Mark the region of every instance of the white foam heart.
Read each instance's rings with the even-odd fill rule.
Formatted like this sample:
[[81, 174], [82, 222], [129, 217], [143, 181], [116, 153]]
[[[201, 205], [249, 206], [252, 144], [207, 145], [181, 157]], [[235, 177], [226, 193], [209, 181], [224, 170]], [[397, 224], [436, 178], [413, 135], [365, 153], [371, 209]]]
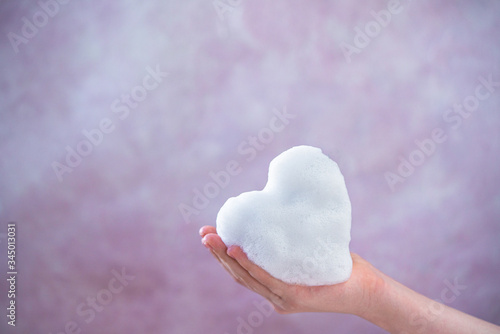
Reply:
[[328, 157], [318, 148], [307, 146], [296, 146], [284, 152], [272, 160], [269, 169], [268, 182], [263, 190], [247, 192], [227, 200], [217, 215], [217, 232], [226, 245], [238, 245], [244, 250], [249, 259], [277, 278], [288, 283], [314, 286], [340, 283], [348, 280], [352, 271], [352, 261], [349, 250], [351, 219], [351, 205], [343, 176], [335, 162]]

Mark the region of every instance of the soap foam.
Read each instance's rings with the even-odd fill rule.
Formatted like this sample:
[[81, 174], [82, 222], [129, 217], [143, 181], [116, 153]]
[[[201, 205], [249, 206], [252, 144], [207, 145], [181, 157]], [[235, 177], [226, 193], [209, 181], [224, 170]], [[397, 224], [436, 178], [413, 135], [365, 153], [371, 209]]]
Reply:
[[263, 190], [247, 192], [227, 200], [217, 215], [217, 232], [227, 246], [234, 245], [240, 246], [251, 261], [263, 268], [273, 276], [287, 283], [313, 286], [335, 284], [347, 281], [352, 273], [352, 261], [349, 250], [351, 219], [351, 205], [343, 177], [337, 164], [329, 158], [318, 148], [307, 146], [296, 146], [277, 156], [270, 164], [267, 184]]

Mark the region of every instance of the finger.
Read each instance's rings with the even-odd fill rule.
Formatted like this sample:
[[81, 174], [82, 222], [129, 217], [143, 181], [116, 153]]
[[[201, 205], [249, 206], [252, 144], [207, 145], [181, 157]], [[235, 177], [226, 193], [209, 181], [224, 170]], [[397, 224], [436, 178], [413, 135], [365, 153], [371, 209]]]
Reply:
[[210, 234], [203, 238], [204, 243], [208, 246], [212, 253], [218, 260], [226, 270], [237, 282], [246, 287], [257, 292], [261, 289], [256, 288], [254, 284], [247, 279], [245, 279], [246, 276], [250, 277], [240, 265], [233, 259], [232, 259], [226, 254], [227, 248], [218, 235], [214, 234]]
[[226, 263], [222, 260], [219, 257], [211, 248], [210, 250], [211, 254], [212, 254], [226, 271], [232, 276], [235, 281], [241, 285], [246, 287], [250, 289], [250, 287], [242, 280], [231, 270], [227, 263]]
[[[224, 263], [222, 261], [214, 251], [209, 247], [207, 247], [214, 258], [224, 267], [226, 267]], [[224, 268], [226, 269], [228, 268]]]
[[212, 233], [205, 236], [201, 241], [209, 248], [212, 253], [231, 275], [240, 283], [241, 279], [239, 274], [243, 273], [244, 269], [239, 266], [235, 260], [226, 255], [227, 250], [226, 246], [218, 235]]
[[233, 258], [254, 278], [263, 285], [265, 286], [275, 294], [281, 297], [287, 286], [287, 284], [282, 281], [277, 279], [272, 276], [266, 271], [249, 260], [247, 256], [240, 247], [236, 246], [230, 246], [227, 252], [229, 256]]
[[280, 298], [253, 277], [234, 259], [227, 254], [227, 248], [218, 235], [214, 234], [209, 234], [204, 237], [204, 242], [211, 247], [215, 254], [226, 269], [238, 282], [243, 284], [248, 288], [254, 291], [273, 302], [281, 300]]
[[[203, 236], [202, 241], [203, 245], [207, 248], [217, 261], [232, 275], [233, 275], [214, 250], [213, 247], [213, 245], [209, 243], [210, 237]], [[235, 279], [237, 278], [235, 277], [234, 277]]]
[[208, 234], [211, 233], [216, 233], [216, 228], [212, 226], [208, 226], [207, 224], [207, 226], [203, 226], [199, 231], [200, 236], [203, 237]]

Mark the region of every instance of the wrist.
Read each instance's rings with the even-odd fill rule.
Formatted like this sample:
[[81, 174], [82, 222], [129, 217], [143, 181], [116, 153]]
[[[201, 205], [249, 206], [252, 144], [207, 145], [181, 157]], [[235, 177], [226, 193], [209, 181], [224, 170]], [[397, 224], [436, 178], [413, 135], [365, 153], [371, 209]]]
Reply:
[[379, 283], [376, 289], [372, 290], [371, 297], [362, 312], [356, 315], [386, 330], [391, 333], [398, 333], [408, 329], [409, 317], [413, 314], [419, 314], [427, 298], [417, 293], [388, 276], [375, 269], [379, 278]]
[[387, 295], [390, 290], [390, 277], [387, 276], [368, 263], [370, 267], [369, 274], [365, 277], [363, 286], [360, 292], [361, 295], [359, 299], [360, 303], [353, 313], [353, 314], [358, 316], [367, 320], [377, 315], [380, 311], [384, 301], [387, 299]]
[[348, 297], [342, 310], [330, 310], [333, 312], [339, 312], [352, 314], [366, 319], [372, 313], [378, 309], [381, 298], [387, 289], [388, 281], [389, 277], [385, 275], [368, 262], [356, 254], [352, 253], [353, 262], [354, 262], [352, 277], [347, 281], [346, 292]]

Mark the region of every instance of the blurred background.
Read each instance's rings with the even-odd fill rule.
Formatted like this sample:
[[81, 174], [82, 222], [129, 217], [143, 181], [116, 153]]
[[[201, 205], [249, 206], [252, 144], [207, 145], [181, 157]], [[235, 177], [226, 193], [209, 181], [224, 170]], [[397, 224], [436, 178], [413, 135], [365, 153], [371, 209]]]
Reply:
[[[9, 1], [0, 3], [0, 277], [7, 277], [7, 223], [16, 222], [16, 327], [7, 325], [8, 287], [6, 279], [0, 279], [0, 332], [5, 333], [352, 333], [381, 333], [385, 332], [356, 316], [337, 314], [298, 314], [285, 316], [259, 309], [262, 298], [236, 284], [202, 246], [197, 232], [202, 225], [215, 225], [216, 214], [227, 198], [265, 186], [269, 161], [284, 150], [299, 144], [317, 146], [338, 163], [345, 177], [353, 208], [351, 248], [384, 272], [418, 292], [490, 322], [500, 324], [500, 176], [499, 171], [500, 135], [500, 3], [496, 1], [372, 1], [362, 5], [349, 1], [218, 0], [166, 1], [73, 1], [69, 0]], [[223, 182], [214, 176], [236, 164], [242, 169]], [[449, 290], [454, 283], [462, 287], [456, 291]]]

